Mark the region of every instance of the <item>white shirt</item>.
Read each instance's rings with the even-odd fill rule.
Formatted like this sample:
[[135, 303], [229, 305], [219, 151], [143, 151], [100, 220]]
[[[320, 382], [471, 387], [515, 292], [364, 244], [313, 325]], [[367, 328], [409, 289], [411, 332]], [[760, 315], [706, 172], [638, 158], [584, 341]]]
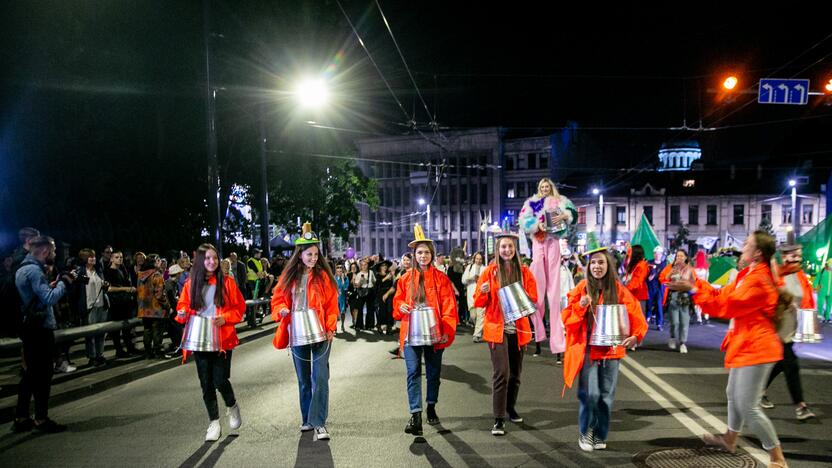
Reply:
[[89, 281], [86, 285], [86, 299], [87, 303], [86, 305], [88, 310], [97, 307], [103, 307], [104, 305], [103, 280], [97, 273], [95, 270], [86, 270], [86, 273], [89, 278]]

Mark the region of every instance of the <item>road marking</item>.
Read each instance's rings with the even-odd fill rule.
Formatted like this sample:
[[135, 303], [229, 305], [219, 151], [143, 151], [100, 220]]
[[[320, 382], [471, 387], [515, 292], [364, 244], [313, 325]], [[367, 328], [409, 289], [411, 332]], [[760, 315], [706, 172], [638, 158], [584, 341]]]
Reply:
[[[728, 370], [723, 367], [649, 367], [648, 369], [657, 375], [667, 375], [671, 374], [680, 375], [728, 375]], [[822, 376], [832, 376], [832, 370], [820, 369], [801, 369], [800, 371], [801, 375]]]
[[[631, 358], [622, 361], [622, 369], [626, 365], [631, 366], [658, 387], [663, 390], [681, 406], [681, 410], [688, 410], [719, 433], [726, 433], [727, 425], [719, 419], [698, 405], [692, 400], [660, 378], [649, 369]], [[739, 437], [736, 444], [744, 449], [762, 464], [767, 465], [770, 459], [767, 453], [753, 445], [745, 438]], [[659, 400], [662, 399], [669, 404], [673, 405], [662, 396], [656, 397], [657, 389], [647, 393], [657, 404], [664, 406]], [[705, 430], [700, 425], [693, 426], [683, 423], [695, 436], [700, 436], [704, 433], [697, 430]]]
[[798, 350], [797, 354], [800, 356], [805, 356], [813, 358], [824, 361], [829, 361], [831, 360], [829, 356], [826, 356], [819, 354], [811, 352], [805, 352], [801, 350]]

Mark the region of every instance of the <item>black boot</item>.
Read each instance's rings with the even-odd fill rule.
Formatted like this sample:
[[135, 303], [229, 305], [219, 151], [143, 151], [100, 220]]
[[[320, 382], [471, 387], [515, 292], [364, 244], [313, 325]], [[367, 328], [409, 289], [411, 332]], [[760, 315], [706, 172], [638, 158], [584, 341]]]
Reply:
[[435, 425], [441, 423], [435, 410], [435, 404], [428, 404], [427, 409], [427, 423], [430, 425]]
[[405, 429], [405, 433], [414, 435], [415, 436], [421, 436], [423, 433], [422, 423], [421, 412], [411, 413], [411, 417]]

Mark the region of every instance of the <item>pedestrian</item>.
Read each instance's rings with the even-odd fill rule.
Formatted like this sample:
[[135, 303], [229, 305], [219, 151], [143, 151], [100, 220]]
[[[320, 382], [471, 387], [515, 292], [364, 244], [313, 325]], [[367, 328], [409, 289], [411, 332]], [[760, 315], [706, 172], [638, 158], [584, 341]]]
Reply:
[[483, 327], [483, 320], [484, 308], [474, 306], [474, 297], [477, 287], [477, 283], [485, 267], [484, 262], [484, 255], [480, 252], [475, 252], [470, 263], [465, 270], [462, 277], [462, 281], [466, 289], [466, 298], [470, 315], [474, 321], [473, 341], [478, 343], [482, 341]]
[[[399, 281], [403, 275], [412, 268], [413, 260], [412, 253], [408, 252], [403, 254], [400, 260], [400, 264], [395, 273], [393, 285], [393, 298], [395, 298], [396, 292], [400, 288]], [[398, 345], [387, 352], [393, 356], [393, 359], [401, 359], [401, 349]], [[391, 315], [395, 324], [399, 322], [395, 317], [391, 306]]]
[[113, 247], [110, 245], [106, 245], [102, 251], [102, 256], [99, 262], [100, 267], [99, 268], [100, 271], [105, 271], [110, 265], [114, 251]]
[[[425, 238], [421, 226], [417, 223], [414, 228], [415, 239], [408, 244], [416, 261], [412, 269], [406, 272], [399, 281], [393, 303], [393, 314], [395, 319], [401, 321], [399, 341], [406, 363], [407, 373], [407, 389], [410, 417], [404, 432], [415, 436], [422, 435], [422, 393], [421, 389], [422, 361], [424, 357], [427, 385], [426, 399], [427, 407], [427, 424], [434, 425], [440, 422], [434, 406], [438, 403], [443, 351], [454, 342], [458, 318], [453, 287], [448, 277], [433, 266], [435, 250], [433, 241]], [[438, 342], [432, 345], [417, 346], [409, 344], [410, 313], [417, 307], [426, 308], [433, 313], [438, 329]]]
[[[135, 296], [138, 289], [131, 284], [129, 275], [123, 266], [124, 255], [122, 251], [116, 250], [112, 253], [110, 265], [104, 272], [104, 278], [110, 285], [108, 292], [110, 300], [110, 319], [116, 321], [126, 321], [131, 319], [135, 316], [136, 308]], [[132, 326], [125, 326], [119, 331], [110, 332], [110, 337], [113, 342], [116, 353], [116, 358], [125, 358], [139, 353], [133, 341], [134, 336]]]
[[[370, 330], [375, 326], [374, 307], [374, 298], [372, 292], [376, 284], [376, 277], [370, 268], [370, 263], [369, 259], [365, 258], [360, 261], [360, 271], [354, 275], [353, 282], [356, 291], [355, 314], [357, 318], [355, 324], [356, 333], [360, 330]], [[363, 313], [366, 306], [366, 319]]]
[[652, 322], [656, 324], [656, 329], [660, 331], [663, 330], [665, 289], [659, 278], [667, 265], [664, 254], [666, 250], [661, 246], [654, 247], [654, 255], [653, 262], [649, 263], [650, 271], [647, 278], [648, 292], [648, 306], [645, 312], [648, 318], [648, 323]]
[[247, 269], [244, 262], [238, 261], [238, 256], [236, 252], [231, 252], [229, 255], [229, 259], [231, 263], [230, 270], [231, 277], [235, 280], [239, 290], [246, 296], [245, 292], [246, 288], [247, 274]]
[[469, 324], [469, 314], [467, 300], [467, 293], [465, 285], [463, 284], [462, 277], [465, 271], [465, 263], [466, 257], [467, 241], [464, 241], [462, 246], [458, 246], [452, 249], [449, 256], [449, 265], [446, 272], [454, 287], [456, 295], [459, 319], [461, 323]]
[[737, 438], [747, 423], [751, 433], [758, 437], [764, 449], [770, 454], [770, 466], [786, 467], [786, 462], [774, 426], [759, 406], [767, 378], [776, 362], [783, 360], [783, 347], [777, 335], [775, 324], [779, 299], [775, 279], [771, 270], [771, 259], [775, 252], [775, 239], [763, 231], [755, 231], [745, 239], [739, 264], [749, 265], [739, 272], [735, 281], [717, 291], [708, 282], [698, 278], [694, 284], [679, 282], [689, 288], [695, 303], [702, 307], [703, 311], [715, 317], [732, 319], [732, 324], [723, 342], [722, 348], [725, 352], [725, 367], [730, 369], [726, 391], [728, 403], [728, 429], [725, 434], [707, 435], [703, 439], [707, 445], [719, 447], [732, 453], [736, 451]]
[[671, 337], [667, 346], [672, 350], [679, 349], [680, 353], [684, 354], [688, 352], [686, 345], [690, 323], [690, 318], [693, 313], [693, 301], [687, 291], [681, 290], [671, 282], [693, 282], [696, 278], [696, 274], [693, 268], [689, 263], [686, 251], [680, 248], [676, 250], [672, 265], [666, 266], [660, 275], [660, 281], [665, 287], [665, 301], [671, 320]]
[[349, 285], [349, 278], [345, 275], [344, 266], [339, 264], [336, 268], [335, 277], [338, 293], [338, 302], [339, 318], [341, 325], [341, 331], [345, 333], [345, 318], [346, 312], [349, 308], [347, 301]]
[[[562, 319], [566, 330], [566, 348], [563, 366], [564, 385], [570, 388], [578, 376], [579, 422], [579, 448], [584, 451], [605, 450], [609, 431], [620, 362], [626, 355], [626, 350], [641, 341], [647, 332], [647, 325], [638, 301], [619, 280], [615, 268], [615, 260], [606, 248], [590, 249], [586, 254], [589, 260], [587, 276], [569, 294], [569, 300]], [[620, 346], [599, 346], [588, 344], [588, 338], [594, 329], [594, 317], [597, 306], [620, 304], [626, 307], [630, 328], [630, 336], [624, 339]]]
[[[550, 324], [549, 342], [551, 352], [556, 354], [564, 352], [565, 346], [560, 304], [560, 268], [560, 239], [567, 234], [567, 225], [577, 222], [577, 211], [569, 199], [559, 194], [553, 181], [546, 177], [539, 181], [536, 194], [526, 200], [519, 214], [520, 228], [532, 237], [532, 261], [531, 270], [534, 274], [538, 289], [537, 311], [531, 318], [535, 333], [535, 341], [540, 342], [546, 340], [546, 333], [544, 321], [547, 304]], [[547, 227], [547, 215], [551, 220], [551, 227]]]
[[[48, 404], [54, 367], [53, 359], [55, 352], [54, 332], [56, 325], [53, 307], [61, 299], [77, 277], [75, 272], [61, 275], [60, 279], [50, 284], [45, 276], [45, 266], [54, 261], [56, 248], [54, 241], [51, 237], [41, 235], [28, 239], [28, 250], [15, 275], [15, 283], [23, 305], [22, 310], [23, 322], [20, 336], [22, 343], [22, 368], [21, 377], [18, 387], [18, 396], [15, 419], [12, 428], [12, 432], [28, 432], [34, 428], [45, 433], [63, 432], [67, 427], [48, 418]], [[35, 416], [33, 421], [30, 415], [30, 401], [33, 396], [35, 403]]]
[[356, 330], [358, 303], [358, 292], [354, 282], [354, 280], [359, 271], [358, 263], [350, 262], [348, 270], [347, 277], [349, 281], [349, 285], [347, 293], [347, 301], [351, 316], [351, 328]]
[[528, 267], [521, 265], [518, 255], [518, 235], [508, 232], [503, 232], [495, 235], [497, 254], [492, 262], [484, 270], [478, 280], [474, 297], [474, 306], [486, 309], [483, 318], [483, 338], [489, 345], [493, 371], [492, 380], [492, 404], [495, 422], [491, 430], [492, 435], [497, 436], [505, 435], [505, 420], [507, 416], [514, 423], [522, 423], [523, 419], [515, 409], [519, 392], [524, 350], [526, 345], [533, 338], [528, 318], [524, 317], [511, 321], [506, 321], [505, 311], [498, 296], [500, 289], [519, 282], [532, 303], [537, 303], [537, 286], [533, 275]]
[[162, 340], [164, 324], [164, 320], [167, 315], [167, 302], [164, 292], [164, 280], [162, 274], [158, 269], [160, 258], [155, 254], [149, 254], [141, 265], [138, 276], [137, 294], [138, 310], [137, 316], [142, 319], [144, 352], [147, 360], [164, 357], [162, 351]]
[[133, 286], [138, 287], [138, 277], [141, 270], [148, 256], [143, 252], [139, 251], [133, 255], [133, 265], [129, 272]]
[[[777, 333], [783, 345], [783, 359], [775, 364], [768, 378], [765, 388], [767, 390], [775, 378], [782, 372], [785, 376], [787, 386], [795, 408], [795, 415], [798, 420], [804, 420], [814, 418], [814, 414], [804, 401], [798, 358], [793, 349], [795, 335], [797, 328], [797, 318], [796, 314], [798, 309], [815, 309], [812, 286], [802, 269], [802, 245], [791, 242], [780, 247], [780, 251], [783, 261], [783, 265], [779, 267], [777, 273], [785, 288], [793, 297], [792, 307], [788, 308], [778, 324]], [[760, 404], [763, 409], [771, 409], [775, 405], [768, 399], [765, 389]]]
[[[206, 243], [199, 246], [196, 252], [191, 274], [180, 295], [176, 308], [177, 312], [176, 319], [180, 324], [187, 325], [192, 316], [198, 315], [211, 320], [219, 329], [220, 351], [193, 351], [202, 392], [203, 400], [207, 410], [210, 422], [205, 437], [206, 441], [217, 441], [222, 433], [216, 393], [218, 390], [227, 408], [228, 423], [231, 430], [239, 429], [242, 423], [239, 407], [230, 381], [232, 352], [239, 342], [236, 331], [235, 325], [241, 321], [246, 308], [244, 299], [233, 278], [225, 277], [219, 267], [219, 254], [214, 246]], [[183, 352], [183, 363], [191, 351], [186, 348]]]
[[379, 334], [389, 334], [393, 324], [392, 315], [392, 311], [393, 285], [395, 272], [391, 270], [392, 262], [386, 260], [378, 265], [378, 273], [376, 276], [378, 279], [375, 302], [376, 306], [376, 314], [377, 320], [376, 329]]
[[[107, 291], [109, 286], [104, 277], [101, 265], [96, 262], [95, 250], [87, 248], [81, 250], [78, 256], [81, 263], [79, 279], [73, 286], [77, 309], [83, 318], [83, 324], [88, 325], [102, 323], [108, 321], [109, 302]], [[107, 364], [103, 354], [105, 334], [103, 333], [85, 337], [86, 347], [86, 354], [90, 366], [100, 367]]]
[[[338, 291], [334, 276], [327, 261], [320, 255], [320, 241], [308, 222], [302, 226], [302, 236], [295, 241], [295, 249], [284, 270], [273, 293], [271, 301], [273, 319], [278, 323], [273, 344], [278, 349], [290, 348], [298, 381], [301, 418], [300, 432], [314, 431], [313, 440], [330, 440], [326, 425], [328, 416], [329, 390], [329, 358], [339, 315], [338, 302]], [[293, 339], [304, 338], [291, 336], [295, 317], [301, 318], [305, 313], [312, 313], [318, 323], [313, 326], [313, 331], [323, 334], [310, 344], [294, 344]]]

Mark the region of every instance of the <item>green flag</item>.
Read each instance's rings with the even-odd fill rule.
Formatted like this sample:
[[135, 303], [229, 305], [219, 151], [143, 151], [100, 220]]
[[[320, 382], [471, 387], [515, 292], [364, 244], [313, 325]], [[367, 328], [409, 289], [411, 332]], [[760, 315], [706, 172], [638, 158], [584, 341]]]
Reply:
[[640, 245], [644, 248], [646, 261], [652, 261], [654, 257], [654, 249], [661, 244], [647, 218], [643, 212], [638, 226], [631, 239], [630, 245]]

